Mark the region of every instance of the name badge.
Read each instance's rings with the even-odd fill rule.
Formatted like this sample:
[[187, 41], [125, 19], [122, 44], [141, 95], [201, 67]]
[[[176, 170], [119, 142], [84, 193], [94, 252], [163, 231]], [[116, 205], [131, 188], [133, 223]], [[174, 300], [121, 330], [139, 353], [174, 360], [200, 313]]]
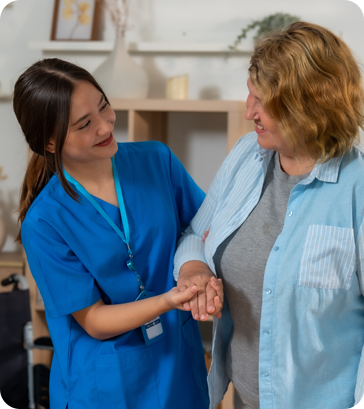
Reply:
[[[145, 324], [141, 326], [142, 331], [144, 338], [146, 344], [149, 345], [159, 340], [165, 336], [165, 334], [162, 321], [163, 321], [161, 316], [158, 316]], [[143, 290], [139, 295], [136, 300], [136, 301], [152, 297], [156, 295], [155, 293], [149, 291]]]

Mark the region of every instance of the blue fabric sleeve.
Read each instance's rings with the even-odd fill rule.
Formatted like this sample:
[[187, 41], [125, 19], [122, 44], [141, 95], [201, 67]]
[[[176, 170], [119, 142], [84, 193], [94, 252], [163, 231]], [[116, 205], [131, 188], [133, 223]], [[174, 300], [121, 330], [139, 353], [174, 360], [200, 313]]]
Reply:
[[[201, 261], [208, 265], [205, 255], [205, 244], [202, 240], [202, 236], [206, 230], [210, 229], [212, 220], [220, 197], [226, 187], [227, 179], [226, 175], [230, 174], [236, 163], [240, 163], [242, 155], [242, 146], [249, 135], [253, 137], [253, 132], [241, 137], [233, 148], [225, 160], [215, 176], [210, 186], [207, 194], [201, 206], [183, 235], [179, 240], [174, 260], [174, 270], [173, 274], [176, 281], [178, 280], [179, 272], [182, 265], [189, 261]], [[235, 174], [230, 175], [230, 182], [234, 178]], [[209, 266], [212, 272], [215, 273], [213, 267]]]
[[30, 269], [39, 289], [43, 299], [47, 313], [52, 318], [57, 318], [61, 316], [67, 315], [88, 307], [97, 302], [101, 297], [94, 278], [85, 268], [60, 235], [49, 225], [45, 222], [40, 220], [35, 220], [30, 217], [26, 217], [21, 230], [21, 235]]

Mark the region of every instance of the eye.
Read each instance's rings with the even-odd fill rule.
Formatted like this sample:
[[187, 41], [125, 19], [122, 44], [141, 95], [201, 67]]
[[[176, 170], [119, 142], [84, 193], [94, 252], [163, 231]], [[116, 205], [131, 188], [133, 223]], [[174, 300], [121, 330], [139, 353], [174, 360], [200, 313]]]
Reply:
[[85, 125], [79, 128], [79, 130], [85, 129], [90, 123], [92, 121], [88, 121]]
[[101, 111], [105, 110], [108, 105], [107, 101], [100, 109], [100, 111]]

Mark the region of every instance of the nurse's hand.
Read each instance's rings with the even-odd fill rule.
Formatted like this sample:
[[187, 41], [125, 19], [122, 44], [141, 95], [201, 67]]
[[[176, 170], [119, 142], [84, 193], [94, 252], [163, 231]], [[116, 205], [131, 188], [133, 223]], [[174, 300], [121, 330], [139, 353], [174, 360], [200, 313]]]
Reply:
[[220, 318], [223, 304], [223, 292], [221, 280], [217, 280], [209, 268], [205, 263], [198, 261], [190, 261], [182, 265], [178, 279], [177, 286], [181, 292], [194, 285], [197, 286], [198, 290], [197, 294], [184, 304], [184, 309], [191, 312], [194, 319], [203, 321], [207, 320], [209, 314]]
[[176, 287], [173, 288], [169, 291], [163, 294], [165, 301], [171, 309], [176, 309], [185, 310], [184, 306], [183, 308], [184, 303], [188, 301], [196, 294], [198, 290], [196, 286], [191, 286], [193, 287], [188, 288], [183, 291], [181, 291]]

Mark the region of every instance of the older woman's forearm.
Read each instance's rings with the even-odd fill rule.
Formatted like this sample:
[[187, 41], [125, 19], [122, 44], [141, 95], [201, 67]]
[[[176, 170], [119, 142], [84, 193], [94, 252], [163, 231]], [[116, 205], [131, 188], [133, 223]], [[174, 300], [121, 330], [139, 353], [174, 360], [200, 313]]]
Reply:
[[194, 261], [189, 261], [183, 264], [180, 269], [179, 274], [180, 279], [182, 275], [184, 277], [189, 277], [198, 274], [205, 274], [209, 276], [209, 278], [214, 275], [207, 264], [200, 261], [192, 260]]

